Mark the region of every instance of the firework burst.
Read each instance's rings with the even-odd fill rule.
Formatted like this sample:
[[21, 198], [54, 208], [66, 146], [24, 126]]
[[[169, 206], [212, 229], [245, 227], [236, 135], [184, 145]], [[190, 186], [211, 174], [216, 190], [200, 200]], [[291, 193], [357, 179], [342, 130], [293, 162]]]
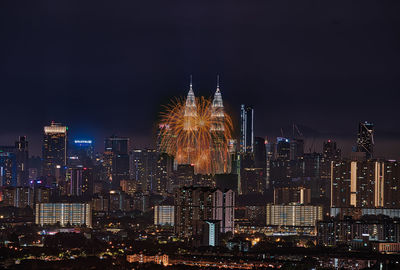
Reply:
[[161, 126], [160, 135], [161, 149], [162, 151], [174, 156], [178, 164], [194, 164], [195, 173], [202, 174], [228, 173], [230, 169], [230, 161], [228, 150], [228, 143], [231, 138], [232, 124], [231, 118], [223, 111], [222, 102], [220, 107], [216, 106], [211, 100], [203, 97], [197, 98], [189, 94], [187, 99], [174, 99], [170, 104], [165, 106], [161, 115], [160, 128]]

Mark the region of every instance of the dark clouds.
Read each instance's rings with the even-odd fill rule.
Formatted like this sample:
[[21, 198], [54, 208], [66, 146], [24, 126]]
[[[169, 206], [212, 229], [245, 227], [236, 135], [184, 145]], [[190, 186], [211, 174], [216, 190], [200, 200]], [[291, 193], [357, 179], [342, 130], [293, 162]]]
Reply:
[[254, 104], [256, 111], [256, 134], [260, 136], [279, 134], [281, 128], [294, 122], [316, 129], [322, 138], [330, 136], [343, 140], [344, 147], [349, 148], [354, 139], [358, 121], [368, 120], [376, 123], [378, 151], [398, 158], [400, 145], [398, 138], [400, 129], [396, 123], [399, 114], [400, 58], [400, 22], [398, 1], [260, 1], [241, 1], [237, 0], [207, 1], [40, 1], [1, 1], [0, 7], [0, 80], [2, 115], [1, 143], [12, 143], [14, 134], [27, 134], [34, 140], [31, 144], [35, 153], [39, 153], [42, 126], [52, 119], [69, 124], [73, 136], [93, 136], [100, 146], [104, 136], [114, 133], [130, 136], [140, 145], [151, 144], [151, 131], [161, 105], [173, 96], [186, 94], [189, 74], [194, 75], [194, 88], [197, 95], [211, 95], [215, 88], [215, 75], [220, 73], [224, 101], [236, 114], [241, 102]]

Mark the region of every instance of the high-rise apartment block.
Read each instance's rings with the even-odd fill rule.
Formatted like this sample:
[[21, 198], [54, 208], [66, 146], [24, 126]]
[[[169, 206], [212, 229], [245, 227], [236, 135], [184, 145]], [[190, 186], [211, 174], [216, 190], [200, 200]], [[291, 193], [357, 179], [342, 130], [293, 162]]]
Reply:
[[331, 171], [332, 171], [331, 182], [331, 207], [351, 207], [372, 208], [376, 207], [391, 208], [400, 208], [400, 190], [397, 188], [400, 182], [400, 167], [399, 162], [393, 161], [379, 161], [369, 160], [367, 161], [344, 161], [332, 162]]
[[190, 238], [202, 235], [202, 231], [205, 220], [220, 220], [220, 232], [234, 231], [234, 213], [235, 199], [234, 192], [230, 190], [224, 192], [218, 189], [206, 187], [192, 187], [183, 187], [177, 190], [175, 194], [175, 231], [177, 235], [183, 238]]

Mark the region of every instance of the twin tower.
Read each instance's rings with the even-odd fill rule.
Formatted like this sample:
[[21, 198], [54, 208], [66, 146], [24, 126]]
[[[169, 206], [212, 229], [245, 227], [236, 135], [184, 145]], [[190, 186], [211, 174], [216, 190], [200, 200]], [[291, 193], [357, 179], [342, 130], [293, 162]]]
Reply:
[[[221, 131], [223, 132], [225, 128], [224, 125], [224, 118], [225, 116], [223, 102], [221, 92], [219, 86], [219, 76], [217, 76], [217, 87], [213, 99], [211, 106], [211, 119], [212, 123], [211, 126], [210, 131], [215, 132]], [[194, 91], [193, 92], [192, 76], [190, 76], [190, 88], [186, 99], [184, 116], [185, 118], [196, 117], [197, 115], [197, 106]], [[193, 126], [185, 123], [185, 130], [188, 130]]]
[[182, 150], [183, 156], [185, 157], [183, 163], [189, 164], [193, 164], [195, 168], [195, 172], [203, 174], [215, 174], [228, 173], [230, 170], [230, 164], [228, 150], [228, 141], [231, 137], [230, 132], [231, 129], [229, 117], [225, 114], [224, 109], [221, 92], [219, 86], [219, 77], [217, 77], [217, 87], [212, 100], [196, 100], [192, 83], [192, 77], [190, 80], [190, 88], [184, 104], [183, 129], [186, 135], [186, 142]]

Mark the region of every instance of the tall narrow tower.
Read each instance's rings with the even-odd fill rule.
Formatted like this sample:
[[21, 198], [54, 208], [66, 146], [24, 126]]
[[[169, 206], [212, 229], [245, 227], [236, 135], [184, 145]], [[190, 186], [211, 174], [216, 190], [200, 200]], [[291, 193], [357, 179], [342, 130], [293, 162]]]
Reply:
[[184, 130], [192, 130], [196, 128], [195, 123], [194, 121], [197, 114], [196, 103], [192, 82], [192, 76], [190, 76], [190, 87], [186, 100], [184, 116]]
[[182, 149], [178, 149], [178, 163], [183, 164], [191, 164], [195, 162], [195, 149], [193, 148], [195, 137], [194, 133], [197, 129], [196, 121], [197, 113], [196, 99], [194, 94], [192, 82], [192, 76], [190, 76], [190, 88], [186, 100], [184, 112], [184, 120], [183, 127], [185, 134], [185, 140], [182, 145]]
[[224, 109], [221, 92], [219, 86], [219, 76], [217, 76], [217, 88], [212, 102], [211, 111], [211, 116], [212, 120], [211, 131], [212, 142], [211, 146], [212, 162], [212, 170], [213, 174], [220, 174], [229, 172], [231, 169], [227, 166], [231, 163], [228, 161], [229, 155], [227, 150], [228, 144], [224, 137], [225, 125], [224, 127], [225, 117]]
[[252, 106], [247, 106], [243, 104], [241, 106], [241, 113], [240, 146], [240, 151], [243, 153], [253, 153], [254, 149], [254, 110]]

